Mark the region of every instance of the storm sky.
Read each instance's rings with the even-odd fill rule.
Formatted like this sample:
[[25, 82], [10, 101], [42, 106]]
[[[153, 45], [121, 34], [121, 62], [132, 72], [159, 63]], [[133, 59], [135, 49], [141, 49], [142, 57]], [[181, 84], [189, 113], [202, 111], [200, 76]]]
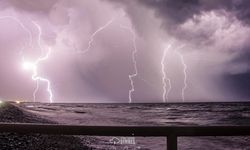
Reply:
[[[32, 70], [25, 70], [22, 66], [23, 61], [35, 62], [40, 56], [44, 56], [50, 47], [51, 53], [47, 60], [41, 61], [37, 66], [38, 75], [50, 80], [54, 102], [121, 102], [125, 103], [129, 101], [129, 91], [132, 87], [128, 75], [135, 75], [135, 66], [138, 71], [137, 76], [131, 76], [134, 82], [134, 90], [131, 96], [133, 102], [163, 102], [163, 83], [162, 60], [167, 46], [166, 56], [163, 62], [166, 76], [171, 82], [171, 90], [168, 82], [165, 90], [169, 90], [167, 102], [182, 102], [184, 94], [185, 102], [196, 101], [200, 102], [211, 101], [245, 101], [250, 100], [250, 1], [246, 0], [0, 0], [0, 70], [0, 98], [8, 100], [17, 99], [33, 101], [33, 92], [36, 87], [36, 81], [32, 80]], [[46, 90], [47, 86], [46, 82], [39, 82], [39, 88], [36, 95], [36, 101], [43, 102], [49, 102], [49, 96]], [[41, 30], [41, 38], [39, 41], [39, 26]], [[133, 53], [136, 62], [133, 62]]]

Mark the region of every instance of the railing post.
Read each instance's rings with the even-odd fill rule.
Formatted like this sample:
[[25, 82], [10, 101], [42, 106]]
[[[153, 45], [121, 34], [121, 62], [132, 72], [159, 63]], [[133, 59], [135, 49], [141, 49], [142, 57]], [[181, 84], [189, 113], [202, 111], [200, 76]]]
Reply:
[[167, 136], [167, 150], [177, 150], [177, 136], [175, 135], [171, 135]]

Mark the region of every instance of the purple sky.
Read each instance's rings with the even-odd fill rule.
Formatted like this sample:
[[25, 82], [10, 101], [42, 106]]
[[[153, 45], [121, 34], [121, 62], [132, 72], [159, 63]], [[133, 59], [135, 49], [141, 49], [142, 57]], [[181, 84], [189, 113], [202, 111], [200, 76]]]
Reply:
[[[1, 70], [0, 79], [0, 99], [19, 99], [33, 101], [33, 92], [36, 87], [36, 81], [32, 81], [32, 71], [22, 69], [23, 61], [35, 62], [40, 56], [44, 56], [50, 47], [51, 53], [47, 60], [41, 61], [37, 66], [38, 76], [51, 80], [51, 86], [54, 102], [128, 102], [131, 85], [128, 75], [133, 75], [134, 87], [131, 97], [132, 102], [162, 102], [164, 91], [162, 62], [164, 66], [164, 71], [167, 79], [171, 80], [171, 89], [166, 79], [167, 102], [182, 102], [184, 96], [185, 102], [198, 101], [229, 101], [250, 100], [250, 2], [245, 0], [137, 0], [3, 0], [0, 3], [0, 66]], [[36, 96], [36, 100], [42, 102], [49, 102], [49, 96], [46, 90], [47, 84], [41, 81]], [[41, 39], [39, 44], [39, 33], [38, 26], [41, 26]], [[166, 56], [163, 62], [164, 51], [171, 43], [171, 47], [165, 52]], [[133, 53], [136, 61], [136, 67], [133, 61]], [[97, 32], [102, 26], [106, 27]], [[138, 75], [134, 72], [137, 67]], [[186, 70], [186, 78], [183, 74]], [[135, 52], [134, 45], [138, 51]], [[135, 46], [133, 42], [135, 37]]]

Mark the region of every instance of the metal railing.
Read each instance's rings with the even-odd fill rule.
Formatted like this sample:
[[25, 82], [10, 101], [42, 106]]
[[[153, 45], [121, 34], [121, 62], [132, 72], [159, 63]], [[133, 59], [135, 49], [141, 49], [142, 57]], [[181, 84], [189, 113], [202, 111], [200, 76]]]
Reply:
[[70, 125], [47, 124], [13, 123], [0, 123], [0, 132], [12, 132], [21, 134], [38, 133], [43, 134], [66, 135], [77, 135], [100, 136], [140, 136], [145, 137], [149, 136], [154, 137], [167, 137], [167, 150], [177, 150], [177, 138], [184, 136], [246, 136], [250, 135], [250, 126], [176, 126], [133, 126], [92, 126]]

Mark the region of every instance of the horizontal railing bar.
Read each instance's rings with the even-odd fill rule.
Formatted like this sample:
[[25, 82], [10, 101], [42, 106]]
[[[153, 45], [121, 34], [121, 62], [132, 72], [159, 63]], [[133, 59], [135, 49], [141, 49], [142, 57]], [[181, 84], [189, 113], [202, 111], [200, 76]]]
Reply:
[[245, 136], [250, 135], [250, 126], [95, 126], [73, 125], [46, 124], [21, 123], [0, 123], [0, 132], [12, 132], [24, 134], [32, 133], [49, 134], [73, 135], [77, 135], [108, 136], [164, 136], [164, 137], [172, 135], [179, 136]]

